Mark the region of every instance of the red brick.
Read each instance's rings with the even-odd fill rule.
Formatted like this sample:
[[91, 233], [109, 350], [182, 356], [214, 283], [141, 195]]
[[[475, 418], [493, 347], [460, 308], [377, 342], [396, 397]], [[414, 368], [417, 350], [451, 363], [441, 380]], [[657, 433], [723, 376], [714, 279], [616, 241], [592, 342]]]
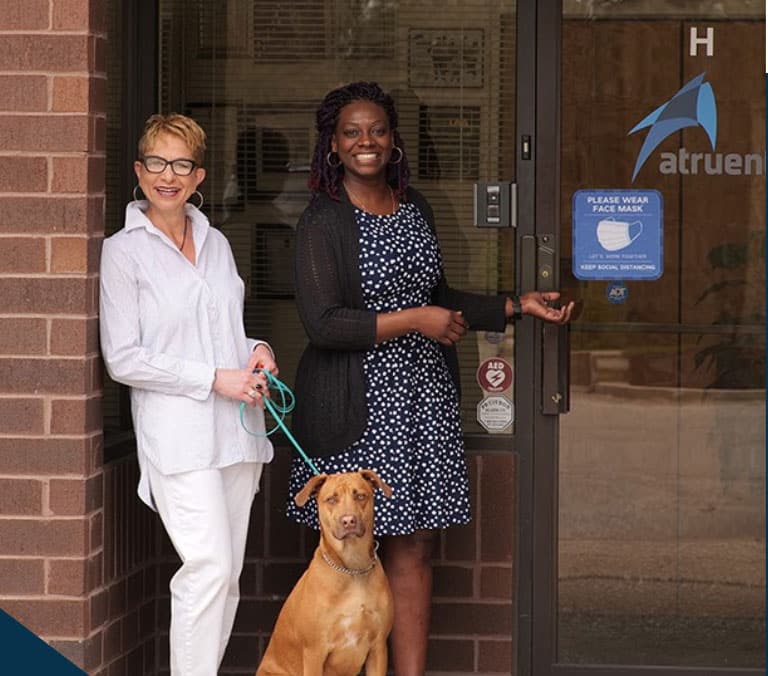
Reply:
[[7, 355], [44, 355], [47, 351], [47, 320], [40, 318], [27, 318], [7, 317], [0, 320], [0, 354]]
[[4, 0], [0, 14], [0, 31], [37, 30], [44, 30], [49, 28], [49, 0]]
[[52, 559], [48, 561], [47, 593], [52, 595], [79, 596], [89, 593], [101, 585], [100, 567], [102, 560], [101, 554], [88, 558]]
[[513, 662], [512, 640], [506, 640], [485, 640], [479, 642], [478, 651], [479, 654], [478, 665], [480, 673], [492, 673], [511, 674], [516, 673]]
[[[88, 363], [88, 374], [89, 378], [88, 385], [88, 392], [93, 393], [97, 392], [99, 393], [103, 392], [104, 386], [104, 369], [101, 357], [99, 354], [89, 356], [85, 358]], [[98, 429], [102, 429], [100, 425]]]
[[452, 597], [450, 598], [462, 597], [471, 598], [473, 595], [473, 569], [469, 567], [435, 565], [433, 571], [434, 576], [433, 587], [433, 596], [438, 597]]
[[[140, 614], [139, 610], [133, 610], [125, 615], [123, 619], [123, 650], [130, 650], [139, 644], [139, 624]], [[138, 670], [128, 673], [140, 673]]]
[[57, 237], [51, 239], [51, 272], [56, 273], [85, 273], [89, 272], [89, 258], [88, 254], [89, 244], [89, 238], [82, 236], [80, 237]]
[[445, 603], [435, 602], [432, 608], [432, 633], [436, 635], [445, 634], [451, 635], [474, 634], [509, 634], [512, 630], [512, 621], [513, 613], [511, 604], [457, 603]]
[[[93, 447], [101, 448], [97, 441], [91, 438], [78, 439], [30, 438], [0, 437], [0, 475], [55, 475], [69, 473], [79, 475], [88, 474], [95, 470], [94, 454], [98, 452]], [[6, 435], [14, 432], [7, 427], [7, 419], [0, 413], [0, 427]], [[39, 406], [40, 428], [37, 432], [42, 432], [43, 407], [42, 400], [24, 400], [37, 402]], [[19, 401], [0, 399], [0, 411], [4, 401]]]
[[103, 587], [104, 583], [103, 571], [104, 569], [104, 559], [103, 552], [92, 553], [92, 554], [88, 560], [86, 572], [86, 584], [89, 591], [90, 591]]
[[47, 77], [43, 75], [20, 75], [0, 75], [0, 91], [4, 92], [0, 100], [0, 111], [28, 112], [48, 111], [48, 92]]
[[51, 434], [60, 434], [64, 435], [77, 434], [86, 434], [99, 431], [102, 425], [101, 408], [101, 396], [94, 397], [73, 399], [54, 399], [51, 403]]
[[[43, 314], [47, 313], [68, 314], [93, 314], [96, 308], [91, 286], [85, 278], [46, 278], [0, 277], [0, 311], [7, 313]], [[4, 382], [0, 377], [0, 382]]]
[[[0, 158], [0, 192], [44, 192], [48, 190], [47, 167], [47, 160], [43, 157], [24, 157], [6, 156]], [[0, 78], [0, 89], [2, 86], [2, 78]]]
[[88, 35], [19, 35], [5, 34], [0, 42], [0, 71], [40, 71], [63, 72], [88, 71], [89, 66], [90, 42]]
[[55, 516], [72, 516], [88, 514], [103, 507], [102, 475], [98, 475], [87, 479], [51, 479], [49, 489], [49, 506], [51, 513]]
[[48, 599], [44, 600], [26, 599], [22, 601], [4, 599], [2, 609], [31, 631], [42, 637], [49, 636], [54, 636], [58, 638], [69, 637], [80, 637], [87, 631], [89, 614], [87, 601], [82, 599], [74, 600], [58, 600]]
[[94, 73], [102, 74], [106, 73], [107, 54], [107, 40], [102, 36], [91, 36], [91, 46], [92, 54], [89, 63], [89, 70]]
[[82, 596], [86, 590], [86, 561], [82, 558], [74, 558], [72, 559], [52, 559], [48, 561], [47, 593], [53, 595]]
[[35, 238], [29, 237], [2, 237], [0, 241], [0, 273], [33, 273], [46, 272], [46, 244], [45, 239], [39, 237]]
[[80, 556], [85, 550], [87, 525], [85, 519], [63, 519], [49, 520], [22, 518], [0, 518], [0, 556]]
[[11, 479], [1, 478], [0, 483], [0, 515], [34, 515], [42, 513], [42, 491], [43, 485], [41, 481], [30, 479]]
[[108, 597], [108, 590], [105, 590], [91, 596], [90, 601], [90, 613], [92, 626], [101, 626], [107, 621]]
[[10, 398], [2, 397], [0, 401], [0, 430], [5, 434], [40, 434], [44, 432], [44, 413], [43, 400], [38, 398]]
[[90, 552], [95, 552], [104, 546], [104, 518], [103, 511], [98, 511], [90, 517], [89, 532]]
[[[89, 90], [89, 112], [95, 115], [102, 115], [106, 114], [107, 106], [107, 77], [95, 76], [91, 78]], [[96, 119], [104, 119], [100, 117]], [[94, 145], [91, 147], [95, 149]]]
[[103, 86], [104, 81], [100, 79], [97, 86], [95, 78], [72, 76], [55, 76], [53, 86], [53, 102], [52, 111], [57, 112], [80, 112], [87, 113], [91, 111], [91, 102], [97, 95], [96, 89]]
[[482, 456], [480, 506], [481, 560], [485, 562], [504, 561], [512, 561], [514, 554], [514, 522], [515, 467], [513, 454], [502, 454], [494, 455], [488, 454]]
[[57, 394], [86, 394], [88, 377], [86, 359], [44, 359], [0, 358], [0, 382], [4, 383], [4, 389], [6, 393]]
[[105, 116], [92, 116], [91, 118], [90, 137], [90, 147], [93, 152], [106, 152], [106, 120]]
[[103, 231], [103, 198], [78, 196], [76, 197], [0, 197], [0, 211], [3, 215], [3, 233], [45, 233], [70, 234]]
[[51, 190], [55, 193], [96, 193], [105, 191], [105, 157], [82, 155], [75, 157], [53, 157], [53, 174]]
[[104, 633], [103, 646], [103, 658], [105, 662], [110, 662], [119, 657], [122, 645], [122, 619], [117, 620], [108, 625]]
[[470, 673], [474, 672], [474, 641], [453, 639], [448, 640], [434, 639], [429, 641], [428, 650], [428, 662], [427, 667], [429, 671], [444, 672], [457, 672]]
[[2, 558], [0, 562], [0, 581], [2, 581], [2, 594], [11, 596], [22, 595], [36, 595], [44, 593], [45, 579], [44, 559], [8, 559]]
[[[94, 317], [88, 318], [62, 319], [51, 319], [50, 349], [51, 355], [65, 355], [69, 356], [90, 355], [98, 352], [99, 328], [98, 319]], [[2, 336], [0, 332], [0, 354], [2, 351]]]
[[10, 115], [0, 116], [0, 146], [5, 151], [17, 150], [30, 152], [34, 151], [57, 152], [84, 152], [89, 150], [90, 122], [86, 114], [67, 114], [65, 115], [32, 115], [20, 116]]
[[514, 582], [513, 568], [510, 566], [488, 566], [481, 569], [480, 578], [481, 597], [485, 598], [496, 598], [509, 599], [513, 596]]
[[90, 6], [104, 3], [82, 0], [57, 0], [53, 4], [53, 30], [80, 31], [87, 32], [90, 27]]

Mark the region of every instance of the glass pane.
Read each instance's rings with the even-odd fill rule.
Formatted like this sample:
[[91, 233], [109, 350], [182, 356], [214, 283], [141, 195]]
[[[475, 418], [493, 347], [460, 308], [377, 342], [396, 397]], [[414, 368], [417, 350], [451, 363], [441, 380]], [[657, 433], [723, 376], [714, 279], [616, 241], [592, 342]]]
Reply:
[[[572, 410], [560, 423], [558, 579], [558, 661], [568, 663], [754, 667], [765, 666], [765, 194], [764, 189], [765, 105], [763, 76], [754, 67], [742, 68], [734, 64], [758, 64], [763, 60], [764, 4], [755, 2], [570, 2], [563, 3], [562, 164], [561, 207], [565, 290], [586, 300], [584, 315], [572, 326]], [[659, 280], [577, 280], [570, 271], [573, 227], [571, 200], [579, 190], [658, 190], [663, 200], [663, 275]], [[639, 131], [635, 126], [663, 106], [700, 73], [712, 91], [717, 113], [715, 139], [696, 99], [681, 97], [668, 117], [661, 112]], [[654, 122], [689, 117], [689, 122], [657, 129], [650, 154], [638, 169], [638, 157]], [[619, 281], [620, 295], [610, 295], [612, 281]]]
[[[210, 219], [229, 239], [247, 289], [246, 326], [249, 335], [266, 337], [280, 349], [281, 373], [290, 385], [305, 339], [294, 305], [291, 272], [293, 229], [309, 198], [306, 183], [315, 136], [314, 111], [326, 92], [344, 82], [375, 79], [395, 97], [400, 118], [400, 132], [408, 153], [414, 185], [427, 197], [435, 213], [448, 281], [457, 288], [487, 293], [514, 288], [513, 239], [509, 232], [473, 226], [473, 183], [480, 180], [514, 180], [515, 136], [515, 3], [511, 0], [436, 1], [275, 0], [161, 0], [160, 96], [162, 111], [180, 110], [197, 119], [208, 132], [207, 177], [202, 186]], [[503, 354], [511, 364], [514, 338], [510, 329], [506, 335], [473, 334], [460, 344], [465, 432], [485, 432], [476, 421], [476, 407], [483, 395], [475, 380], [479, 359]]]

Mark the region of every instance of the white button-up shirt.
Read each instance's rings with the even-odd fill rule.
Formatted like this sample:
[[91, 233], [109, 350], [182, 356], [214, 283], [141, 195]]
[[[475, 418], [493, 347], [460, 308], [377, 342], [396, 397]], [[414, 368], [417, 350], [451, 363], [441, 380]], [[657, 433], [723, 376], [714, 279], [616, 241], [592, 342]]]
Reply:
[[[206, 216], [191, 205], [186, 205], [196, 252], [196, 264], [192, 264], [165, 234], [146, 217], [147, 201], [128, 203], [124, 228], [104, 241], [101, 260], [100, 299], [101, 349], [111, 379], [131, 387], [131, 404], [141, 475], [138, 495], [152, 507], [151, 492], [144, 466], [147, 458], [162, 475], [228, 466], [238, 462], [269, 462], [274, 454], [269, 438], [250, 436], [240, 425], [239, 402], [219, 395], [212, 390], [216, 368], [245, 368], [252, 350], [260, 341], [246, 338], [243, 323], [244, 284], [237, 272], [230, 245], [222, 233], [210, 227]], [[264, 411], [258, 407], [246, 407], [245, 423], [250, 431], [265, 433]]]

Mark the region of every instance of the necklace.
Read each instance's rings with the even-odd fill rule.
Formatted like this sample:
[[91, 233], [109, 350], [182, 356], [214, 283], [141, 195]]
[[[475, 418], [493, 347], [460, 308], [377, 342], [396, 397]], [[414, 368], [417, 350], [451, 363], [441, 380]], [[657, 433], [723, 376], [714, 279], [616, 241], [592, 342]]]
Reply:
[[188, 225], [189, 221], [189, 217], [185, 216], [183, 235], [183, 236], [179, 250], [182, 251], [184, 247], [187, 235]]
[[[351, 198], [353, 203], [360, 207], [363, 210], [370, 213], [374, 213], [363, 201], [360, 197], [345, 184], [344, 187]], [[396, 212], [396, 204], [394, 192], [391, 186], [387, 185], [391, 202], [391, 210], [390, 214]]]
[[378, 540], [374, 540], [374, 553], [371, 561], [367, 567], [360, 569], [351, 569], [340, 565], [336, 563], [329, 557], [325, 551], [321, 551], [321, 555], [326, 564], [333, 569], [339, 572], [354, 576], [368, 574], [375, 566], [378, 559], [377, 553], [379, 546]]

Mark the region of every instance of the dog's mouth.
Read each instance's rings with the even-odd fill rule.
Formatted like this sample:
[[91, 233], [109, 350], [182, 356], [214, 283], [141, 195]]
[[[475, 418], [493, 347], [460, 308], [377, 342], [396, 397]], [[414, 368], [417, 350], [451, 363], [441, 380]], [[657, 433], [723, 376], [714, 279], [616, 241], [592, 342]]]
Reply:
[[351, 538], [361, 538], [366, 534], [366, 530], [364, 526], [361, 526], [353, 528], [345, 528], [340, 526], [334, 530], [334, 537], [338, 540], [343, 540]]

